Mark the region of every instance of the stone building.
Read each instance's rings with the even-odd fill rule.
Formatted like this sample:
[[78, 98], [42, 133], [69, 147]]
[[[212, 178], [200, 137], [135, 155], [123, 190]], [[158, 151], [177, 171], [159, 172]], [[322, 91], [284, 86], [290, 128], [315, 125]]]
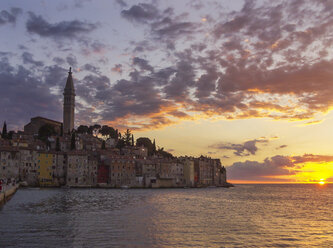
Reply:
[[67, 186], [83, 187], [92, 186], [96, 186], [97, 182], [97, 159], [89, 153], [85, 151], [71, 151], [67, 153], [67, 160], [66, 183]]
[[136, 176], [135, 159], [131, 156], [114, 156], [116, 155], [109, 157], [110, 165], [110, 182], [111, 186], [115, 187], [126, 186], [135, 186], [136, 182]]
[[38, 132], [41, 127], [46, 124], [53, 126], [56, 133], [59, 134], [61, 133], [61, 129], [62, 123], [60, 122], [49, 119], [43, 117], [37, 116], [38, 117], [31, 118], [31, 122], [24, 126], [24, 134], [27, 135], [38, 135]]
[[1, 147], [0, 154], [0, 178], [17, 178], [20, 176], [19, 175], [20, 154], [18, 149], [13, 147]]

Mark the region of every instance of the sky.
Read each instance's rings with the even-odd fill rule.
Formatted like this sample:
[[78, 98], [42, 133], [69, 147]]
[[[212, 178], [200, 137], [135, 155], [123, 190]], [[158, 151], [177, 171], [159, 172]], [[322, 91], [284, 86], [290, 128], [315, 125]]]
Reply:
[[6, 121], [9, 130], [22, 130], [32, 117], [39, 116], [62, 121], [63, 92], [69, 67], [72, 67], [76, 94], [75, 125], [106, 124], [122, 130], [130, 129], [136, 137], [148, 137], [156, 140], [157, 145], [177, 156], [184, 155], [218, 157], [227, 169], [228, 179], [232, 182], [272, 182], [277, 183], [300, 182], [333, 182], [333, 80], [333, 2], [329, 0], [266, 1], [242, 0], [192, 0], [148, 1], [104, 0], [40, 1], [1, 0], [0, 5], [0, 123]]

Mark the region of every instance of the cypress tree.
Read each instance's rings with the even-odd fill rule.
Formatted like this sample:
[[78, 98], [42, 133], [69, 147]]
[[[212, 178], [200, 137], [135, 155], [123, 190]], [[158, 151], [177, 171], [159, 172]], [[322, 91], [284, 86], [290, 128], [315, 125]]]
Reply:
[[134, 137], [132, 133], [132, 143], [131, 141], [132, 145], [133, 147], [134, 145]]
[[6, 121], [4, 121], [2, 132], [1, 137], [4, 139], [8, 138], [7, 137], [7, 128]]
[[154, 138], [153, 145], [153, 154], [157, 153], [156, 152], [156, 145], [155, 140]]
[[71, 138], [71, 150], [75, 150], [76, 148], [75, 136], [75, 132], [73, 132]]
[[106, 148], [106, 144], [105, 140], [102, 141], [102, 145], [101, 149], [105, 150]]
[[60, 144], [59, 137], [57, 137], [56, 142], [56, 149], [55, 147], [56, 151], [60, 151], [61, 149], [60, 148]]
[[61, 138], [63, 135], [63, 124], [61, 122], [60, 133]]

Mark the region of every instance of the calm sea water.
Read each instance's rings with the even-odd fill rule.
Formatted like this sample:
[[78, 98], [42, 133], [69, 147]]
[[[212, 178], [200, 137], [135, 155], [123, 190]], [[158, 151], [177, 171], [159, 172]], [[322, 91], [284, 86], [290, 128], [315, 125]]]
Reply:
[[145, 190], [63, 189], [20, 189], [10, 201], [0, 209], [0, 247], [333, 247], [333, 185], [318, 186], [314, 185], [238, 185], [234, 188], [184, 189]]

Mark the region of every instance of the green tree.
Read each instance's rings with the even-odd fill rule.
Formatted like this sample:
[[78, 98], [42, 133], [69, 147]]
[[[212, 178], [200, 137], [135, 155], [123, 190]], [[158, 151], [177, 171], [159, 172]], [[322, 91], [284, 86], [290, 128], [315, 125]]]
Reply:
[[153, 153], [153, 145], [150, 139], [146, 137], [141, 137], [136, 140], [136, 145], [139, 146], [143, 146], [147, 148], [148, 150], [148, 155], [152, 155]]
[[72, 132], [71, 141], [71, 150], [75, 150], [76, 148], [76, 137], [75, 132]]
[[134, 142], [134, 137], [132, 133], [131, 142], [132, 144], [130, 145], [134, 146], [135, 145]]
[[98, 134], [100, 129], [101, 129], [101, 125], [97, 124], [96, 124], [92, 126], [89, 126], [88, 130], [88, 134], [94, 135], [95, 134], [97, 135]]
[[2, 138], [5, 139], [7, 138], [7, 125], [5, 120], [3, 126], [3, 127], [1, 135]]
[[40, 139], [46, 142], [48, 138], [49, 137], [56, 134], [56, 132], [54, 128], [55, 127], [49, 124], [43, 124], [45, 125], [41, 126], [38, 132], [38, 135], [39, 139]]
[[63, 123], [61, 123], [60, 134], [61, 138], [63, 135]]
[[152, 151], [154, 155], [156, 152], [156, 145], [155, 140], [154, 138], [153, 145], [153, 151]]
[[165, 152], [163, 146], [161, 149], [160, 147], [157, 151], [157, 155], [158, 154], [164, 157], [165, 158], [173, 158], [173, 155], [170, 153], [166, 151]]
[[105, 150], [106, 148], [106, 143], [104, 139], [102, 142], [102, 144], [101, 149]]
[[77, 133], [83, 134], [88, 133], [88, 128], [89, 130], [88, 126], [84, 125], [80, 125], [77, 129]]
[[127, 129], [124, 135], [124, 139], [125, 143], [126, 146], [130, 146], [131, 144], [131, 135], [132, 135], [129, 129]]
[[15, 132], [16, 131], [11, 131], [13, 130], [9, 131], [7, 135], [7, 139], [11, 140], [13, 136], [13, 135]]
[[59, 137], [57, 137], [56, 140], [56, 145], [55, 150], [57, 151], [61, 151]]
[[119, 138], [121, 139], [118, 139], [116, 147], [117, 148], [121, 150], [124, 146], [125, 148], [126, 143], [125, 145], [125, 140], [123, 138]]

